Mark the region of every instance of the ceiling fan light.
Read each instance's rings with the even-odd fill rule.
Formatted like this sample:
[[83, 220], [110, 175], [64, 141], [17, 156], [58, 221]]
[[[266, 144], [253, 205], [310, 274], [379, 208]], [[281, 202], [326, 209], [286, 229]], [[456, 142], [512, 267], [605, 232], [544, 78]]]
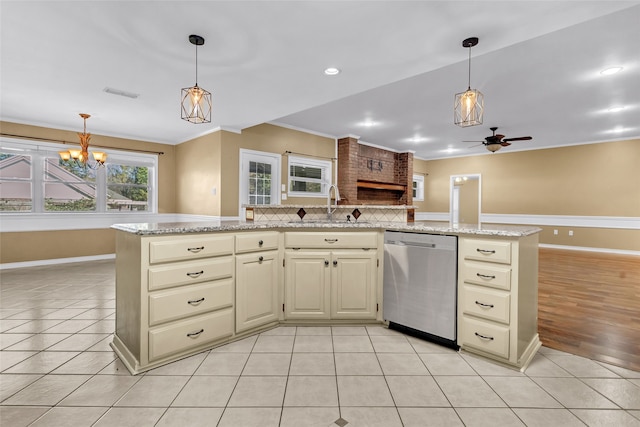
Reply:
[[454, 123], [459, 126], [464, 127], [479, 125], [483, 124], [484, 102], [484, 95], [478, 90], [469, 88], [467, 91], [455, 94], [454, 111]]
[[487, 145], [486, 146], [487, 150], [492, 151], [490, 152], [495, 152], [501, 149], [502, 146], [499, 144], [489, 144]]

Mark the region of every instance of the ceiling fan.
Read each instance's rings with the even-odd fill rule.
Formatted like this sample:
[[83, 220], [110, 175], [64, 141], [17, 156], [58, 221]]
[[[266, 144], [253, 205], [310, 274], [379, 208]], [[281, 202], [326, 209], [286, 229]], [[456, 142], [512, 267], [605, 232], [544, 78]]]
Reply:
[[[511, 145], [510, 141], [516, 141], [531, 140], [533, 137], [529, 136], [510, 138], [504, 138], [504, 135], [495, 133], [498, 127], [491, 127], [490, 129], [493, 133], [492, 135], [485, 138], [485, 141], [462, 141], [465, 142], [481, 142], [489, 151], [494, 152], [498, 151], [502, 147]], [[471, 148], [476, 146], [472, 146]]]

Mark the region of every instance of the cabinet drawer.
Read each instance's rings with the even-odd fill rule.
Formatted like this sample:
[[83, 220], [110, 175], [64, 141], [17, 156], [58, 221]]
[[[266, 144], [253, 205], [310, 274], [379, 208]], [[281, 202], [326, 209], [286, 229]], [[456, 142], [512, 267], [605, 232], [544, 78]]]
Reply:
[[462, 268], [462, 277], [465, 282], [507, 290], [510, 290], [511, 284], [511, 268], [503, 266], [484, 263], [472, 262], [464, 261]]
[[229, 255], [233, 253], [234, 240], [233, 235], [212, 236], [210, 235], [200, 235], [202, 236], [184, 238], [184, 237], [169, 238], [160, 240], [154, 240], [149, 243], [149, 260], [150, 264], [210, 257], [214, 256]]
[[478, 320], [462, 315], [462, 322], [461, 335], [462, 347], [467, 346], [508, 359], [509, 357], [509, 329], [508, 327], [492, 323], [487, 321]]
[[261, 250], [270, 250], [278, 248], [278, 240], [279, 232], [262, 232], [258, 233], [250, 232], [236, 235], [236, 253], [251, 252]]
[[505, 241], [498, 241], [475, 239], [465, 239], [463, 246], [463, 254], [465, 259], [485, 261], [498, 263], [509, 264], [511, 263], [511, 242]]
[[468, 314], [507, 324], [509, 324], [510, 316], [510, 295], [509, 293], [471, 285], [464, 285], [464, 291], [462, 299], [462, 306], [464, 314]]
[[171, 324], [153, 329], [149, 331], [149, 361], [154, 360], [193, 348], [201, 346], [232, 335], [233, 325], [233, 312], [232, 308], [226, 309], [176, 322]]
[[148, 289], [153, 290], [182, 285], [199, 283], [233, 276], [234, 266], [234, 261], [233, 257], [219, 258], [193, 261], [150, 267], [148, 271]]
[[186, 286], [152, 293], [149, 297], [149, 325], [152, 326], [165, 322], [200, 314], [222, 308], [233, 306], [233, 279], [225, 279], [223, 280], [196, 285]]
[[285, 232], [285, 246], [288, 248], [325, 248], [329, 249], [338, 248], [377, 248], [378, 234], [370, 232], [329, 232], [325, 233], [311, 232]]

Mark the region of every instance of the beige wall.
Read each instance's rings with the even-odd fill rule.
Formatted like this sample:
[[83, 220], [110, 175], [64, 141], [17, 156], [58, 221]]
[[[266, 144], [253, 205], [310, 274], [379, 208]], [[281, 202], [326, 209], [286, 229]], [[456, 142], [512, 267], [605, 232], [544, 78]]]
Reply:
[[[115, 239], [113, 230], [107, 229], [87, 230], [72, 230], [37, 232], [20, 232], [0, 233], [0, 264], [40, 260], [112, 254], [115, 252]], [[175, 194], [176, 177], [175, 162], [175, 146], [129, 139], [109, 137], [93, 134], [89, 147], [100, 146], [116, 149], [121, 148], [159, 152], [165, 153], [158, 156], [158, 213], [176, 213]], [[0, 122], [1, 133], [44, 139], [69, 141], [75, 143], [78, 139], [76, 132], [4, 122]]]
[[[429, 173], [425, 178], [425, 201], [415, 203], [419, 212], [449, 212], [449, 175], [477, 173], [482, 174], [482, 214], [517, 214], [586, 216], [640, 217], [640, 182], [636, 171], [640, 162], [640, 140], [630, 140], [519, 152], [506, 152], [469, 157], [427, 161], [416, 159], [414, 168], [418, 171]], [[572, 227], [575, 236], [568, 237], [569, 228], [555, 227], [543, 227], [540, 242], [550, 244], [631, 250], [640, 250], [640, 231]], [[552, 233], [553, 228], [559, 230], [557, 236]]]
[[[225, 131], [220, 131], [179, 145], [177, 149], [177, 185], [179, 193], [185, 192], [189, 196], [178, 194], [178, 213], [185, 213], [234, 217], [238, 215], [239, 201], [239, 171], [240, 149], [246, 149], [281, 154], [282, 170], [281, 182], [286, 185], [288, 167], [286, 151], [311, 157], [333, 158], [335, 154], [335, 140], [269, 124], [262, 124], [242, 130], [241, 134]], [[288, 198], [282, 204], [312, 204], [325, 203], [325, 199], [309, 198]], [[218, 182], [216, 196], [211, 195], [211, 185]]]
[[[414, 173], [425, 173], [425, 202], [414, 202], [420, 212], [449, 212], [449, 175], [482, 173], [482, 213], [555, 215], [640, 217], [640, 183], [636, 171], [640, 161], [640, 140], [634, 140], [520, 152], [507, 152], [469, 157], [430, 161], [414, 160]], [[224, 131], [214, 133], [174, 146], [149, 142], [93, 135], [92, 143], [114, 149], [123, 148], [165, 152], [159, 156], [158, 177], [158, 205], [160, 213], [181, 213], [228, 216], [238, 216], [238, 173], [240, 148], [282, 154], [282, 182], [287, 183], [287, 151], [314, 157], [332, 158], [335, 154], [335, 140], [267, 124], [263, 124], [243, 130], [241, 134]], [[0, 263], [6, 263], [114, 253], [113, 231], [109, 230], [72, 230], [63, 231], [0, 233]], [[640, 251], [640, 230], [632, 230], [567, 227], [543, 227], [539, 242], [551, 244]], [[57, 140], [77, 141], [76, 132], [1, 122], [2, 133]], [[292, 198], [282, 203], [324, 204], [325, 199]], [[573, 237], [568, 236], [569, 228], [575, 232]], [[553, 235], [552, 229], [559, 229], [559, 235]], [[215, 186], [216, 196], [210, 192]]]
[[[176, 146], [176, 212], [185, 214], [220, 215], [221, 173], [221, 132], [215, 132], [181, 144]], [[212, 194], [214, 187], [216, 194]]]

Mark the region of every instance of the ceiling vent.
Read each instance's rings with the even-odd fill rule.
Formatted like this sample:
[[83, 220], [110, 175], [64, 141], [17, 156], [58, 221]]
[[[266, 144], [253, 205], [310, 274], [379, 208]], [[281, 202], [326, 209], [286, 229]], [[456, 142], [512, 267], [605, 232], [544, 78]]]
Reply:
[[113, 88], [107, 87], [105, 87], [103, 91], [110, 94], [117, 95], [133, 99], [137, 99], [140, 95], [135, 93], [125, 91]]

